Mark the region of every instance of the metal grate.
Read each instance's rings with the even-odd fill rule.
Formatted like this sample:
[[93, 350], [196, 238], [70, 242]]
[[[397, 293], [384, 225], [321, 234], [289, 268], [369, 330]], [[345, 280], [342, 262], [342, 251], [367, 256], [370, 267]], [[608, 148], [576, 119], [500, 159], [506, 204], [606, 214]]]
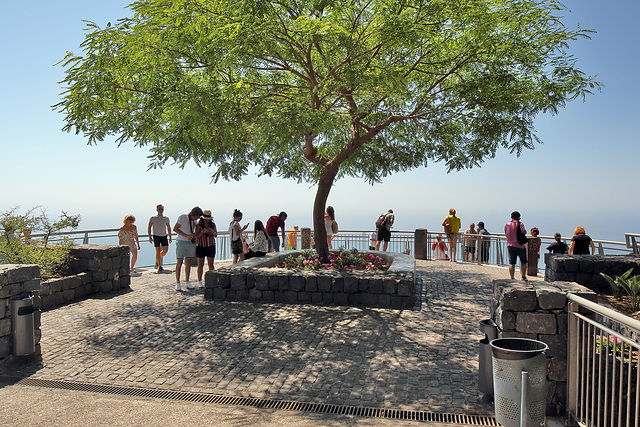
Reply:
[[23, 379], [12, 377], [0, 376], [0, 383], [36, 387], [118, 395], [171, 400], [178, 401], [217, 404], [304, 412], [377, 418], [458, 424], [469, 426], [499, 426], [493, 416], [438, 413], [423, 411], [403, 410], [384, 408], [374, 408], [318, 403], [308, 403], [291, 401], [235, 397], [202, 393], [195, 393], [163, 390], [113, 386], [75, 382], [27, 378]]

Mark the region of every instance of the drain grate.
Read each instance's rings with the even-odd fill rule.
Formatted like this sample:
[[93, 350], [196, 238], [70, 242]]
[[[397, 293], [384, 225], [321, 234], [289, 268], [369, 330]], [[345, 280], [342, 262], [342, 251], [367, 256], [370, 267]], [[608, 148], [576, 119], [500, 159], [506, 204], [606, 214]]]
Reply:
[[455, 424], [462, 424], [468, 426], [499, 426], [494, 417], [481, 415], [467, 415], [381, 408], [374, 408], [318, 403], [308, 403], [291, 401], [227, 396], [210, 394], [114, 386], [64, 381], [27, 378], [21, 379], [12, 377], [0, 376], [0, 383], [9, 384], [16, 384], [26, 386], [118, 395], [181, 401], [272, 409], [328, 414], [358, 416], [363, 417], [418, 421]]

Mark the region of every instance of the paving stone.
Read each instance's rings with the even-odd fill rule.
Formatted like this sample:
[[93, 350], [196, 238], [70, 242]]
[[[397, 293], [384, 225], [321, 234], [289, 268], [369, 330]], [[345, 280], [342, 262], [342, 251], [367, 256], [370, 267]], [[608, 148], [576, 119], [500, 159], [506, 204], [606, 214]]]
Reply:
[[[326, 304], [295, 306], [265, 303], [204, 301], [203, 290], [176, 292], [173, 288], [173, 275], [146, 272], [131, 278], [130, 291], [68, 305], [42, 313], [42, 365], [30, 370], [33, 378], [92, 382], [107, 385], [128, 386], [285, 400], [323, 402], [359, 406], [401, 408], [454, 413], [493, 414], [493, 408], [482, 401], [477, 389], [477, 341], [483, 337], [479, 329], [479, 320], [489, 317], [492, 294], [492, 280], [508, 277], [506, 269], [470, 264], [418, 260], [416, 285], [421, 299], [419, 310], [365, 309], [333, 306], [334, 300], [326, 295], [333, 281], [320, 278], [314, 283], [308, 281], [293, 286], [307, 292], [312, 301]], [[282, 301], [299, 293], [287, 288], [277, 279], [256, 284], [256, 291], [270, 294], [272, 301]], [[335, 298], [347, 300], [353, 285], [338, 279], [333, 282], [341, 291]], [[234, 286], [227, 277], [212, 286], [213, 293], [231, 291]], [[382, 288], [381, 282], [369, 281], [368, 286], [374, 295]], [[380, 298], [380, 305], [389, 307], [405, 303]], [[215, 267], [221, 270], [225, 263], [217, 262]]]

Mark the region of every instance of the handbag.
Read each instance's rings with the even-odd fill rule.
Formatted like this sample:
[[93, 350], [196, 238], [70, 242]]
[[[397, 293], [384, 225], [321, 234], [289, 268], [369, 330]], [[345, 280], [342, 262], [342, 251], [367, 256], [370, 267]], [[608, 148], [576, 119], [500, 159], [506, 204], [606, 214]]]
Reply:
[[516, 230], [516, 234], [517, 240], [519, 244], [523, 245], [527, 243], [529, 239], [525, 236], [521, 229], [520, 224], [520, 222], [518, 221]]
[[331, 227], [333, 234], [337, 234], [338, 232], [338, 224], [334, 219], [331, 224]]
[[444, 226], [444, 233], [448, 235], [449, 234], [451, 234], [451, 227], [448, 218], [446, 218], [442, 225]]

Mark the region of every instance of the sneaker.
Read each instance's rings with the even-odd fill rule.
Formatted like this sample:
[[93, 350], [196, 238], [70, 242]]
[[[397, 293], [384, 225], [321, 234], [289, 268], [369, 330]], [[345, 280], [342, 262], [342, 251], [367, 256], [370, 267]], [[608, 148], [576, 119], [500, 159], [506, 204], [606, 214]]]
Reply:
[[161, 266], [159, 267], [158, 268], [158, 273], [162, 272], [163, 271], [164, 271], [163, 267]]
[[203, 281], [198, 281], [198, 283], [197, 288], [201, 289], [205, 287], [204, 286]]
[[191, 290], [195, 288], [191, 283], [190, 281], [185, 281], [186, 288]]
[[180, 283], [176, 283], [175, 285], [175, 289], [176, 291], [180, 291], [182, 290], [181, 287]]

